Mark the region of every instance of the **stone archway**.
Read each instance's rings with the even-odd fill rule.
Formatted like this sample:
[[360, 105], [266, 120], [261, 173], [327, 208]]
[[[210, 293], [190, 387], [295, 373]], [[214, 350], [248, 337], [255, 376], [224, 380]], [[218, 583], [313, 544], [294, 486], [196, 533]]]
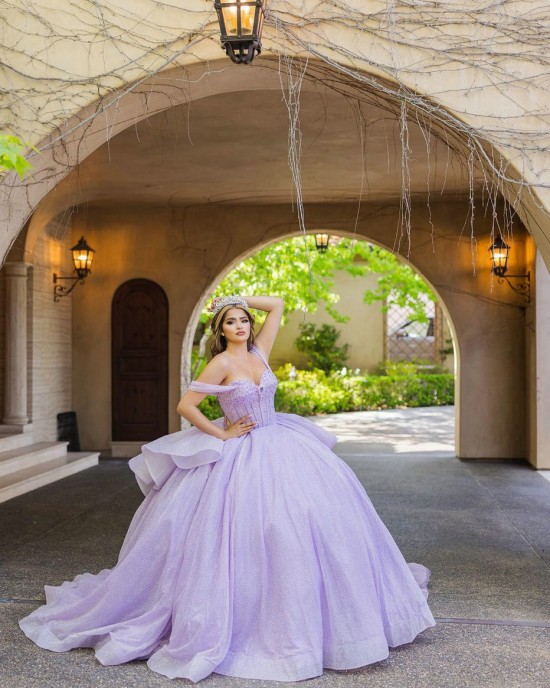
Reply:
[[[525, 319], [518, 303], [499, 295], [486, 297], [492, 291], [488, 272], [472, 277], [471, 243], [468, 238], [460, 241], [456, 214], [449, 208], [433, 208], [440, 224], [441, 247], [452, 240], [457, 241], [458, 249], [444, 248], [437, 265], [422, 247], [430, 244], [429, 223], [420, 201], [415, 207], [414, 236], [419, 242], [423, 259], [414, 254], [411, 260], [452, 307], [459, 346], [469, 350], [474, 367], [460, 383], [464, 408], [472, 410], [482, 404], [494, 427], [490, 428], [472, 415], [461, 431], [460, 454], [466, 458], [525, 456], [525, 426], [520, 420], [525, 404], [524, 370], [511, 370], [505, 379], [495, 381], [499, 370], [506, 368], [506, 356], [512, 351], [523, 364], [526, 354], [519, 340], [525, 335]], [[242, 195], [229, 195], [212, 200], [204, 197], [180, 205], [141, 188], [143, 201], [160, 217], [159, 202], [166, 204], [165, 225], [173, 232], [165, 248], [172, 256], [187, 260], [190, 252], [196, 257], [188, 265], [190, 286], [183, 295], [178, 284], [167, 285], [162, 262], [167, 256], [151, 243], [151, 233], [146, 236], [147, 246], [158, 259], [128, 266], [115, 260], [114, 274], [100, 275], [108, 294], [115, 280], [142, 277], [157, 280], [176, 300], [177, 322], [186, 323], [208, 285], [232, 262], [259, 243], [298, 231], [296, 217], [288, 203], [283, 207], [280, 199], [262, 198], [262, 211], [268, 219], [259, 227]], [[91, 119], [85, 137], [75, 128], [73, 140], [65, 139], [61, 150], [59, 160], [50, 159], [51, 169], [44, 168], [44, 185], [22, 185], [13, 192], [30, 193], [20, 205], [14, 205], [13, 212], [25, 217], [38, 199], [73, 167], [93, 159], [91, 153], [103, 144], [106, 131], [123, 136], [132, 124], [157, 112], [166, 116], [177, 109], [175, 102], [190, 101], [196, 106], [230, 93], [236, 101], [248, 94], [269, 93], [279, 97], [279, 78], [273, 64], [268, 60], [257, 65], [252, 73], [230, 68], [224, 62], [219, 73], [206, 73], [201, 65], [189, 66], [184, 79], [195, 79], [184, 97], [177, 85], [182, 72], [167, 72], [162, 81], [152, 79], [146, 86], [156, 85], [154, 94], [145, 105], [143, 90], [137, 89], [122, 99], [117, 121], [104, 128], [96, 118]], [[359, 218], [358, 231], [387, 247], [389, 227], [398, 223], [396, 208], [378, 199], [364, 203], [358, 217], [357, 204], [350, 200], [357, 195], [357, 186], [352, 194], [348, 192], [332, 197], [316, 197], [306, 208], [309, 224], [334, 227], [335, 232], [348, 231]], [[127, 221], [122, 212], [127, 210], [137, 225], [146, 219], [146, 213], [125, 208], [123, 197], [109, 216], [99, 208], [104, 190], [88, 187], [77, 198], [92, 227], [102, 235], [104, 255], [117, 256], [113, 227]], [[49, 194], [34, 214], [29, 224], [24, 250], [31, 252], [49, 219], [74, 203], [74, 188], [58, 183], [55, 194]], [[84, 290], [75, 295], [75, 302], [86, 297], [88, 307], [95, 289], [91, 280]], [[479, 217], [479, 236], [489, 239], [491, 222]], [[304, 81], [304, 95], [319, 96], [319, 84]], [[373, 221], [385, 229], [386, 234], [377, 237], [368, 224]], [[86, 217], [74, 215], [73, 226], [80, 228]], [[170, 398], [174, 408], [178, 385], [174, 383]], [[134, 248], [125, 236], [125, 250], [130, 257]], [[507, 337], [513, 339], [507, 351], [500, 346]], [[449, 264], [458, 270], [449, 282]], [[478, 339], [480, 332], [487, 340], [481, 348]], [[517, 402], [512, 410], [511, 398], [519, 399], [519, 414]], [[110, 149], [116, 143], [118, 136], [110, 139]], [[177, 341], [181, 333], [174, 332], [170, 336]], [[471, 321], [472, 312], [476, 313], [474, 327]], [[230, 228], [220, 233], [219, 226]], [[279, 207], [269, 206], [270, 199]]]
[[[218, 285], [240, 262], [254, 255], [259, 251], [274, 244], [296, 236], [301, 236], [300, 233], [296, 232], [280, 236], [275, 240], [269, 240], [255, 246], [232, 261], [208, 286], [201, 296], [188, 322], [182, 342], [181, 369], [182, 394], [185, 392], [191, 380], [191, 354], [196, 330], [198, 325], [201, 312]], [[438, 298], [437, 302], [447, 321], [451, 335], [455, 364], [455, 380], [460, 380], [460, 350], [455, 325], [447, 305], [437, 290], [413, 264], [401, 255], [397, 254], [398, 259], [408, 265], [428, 283]], [[338, 229], [338, 236], [352, 238], [377, 244], [386, 250], [390, 250], [390, 246], [385, 246], [377, 241], [372, 241], [370, 237], [360, 236], [348, 230]], [[460, 410], [459, 387], [457, 383], [455, 394], [455, 428], [457, 428], [457, 442], [459, 438], [458, 429], [460, 425]], [[331, 228], [323, 225], [316, 231], [325, 231], [332, 234]], [[183, 428], [188, 425], [186, 421], [182, 421]], [[309, 234], [314, 234], [312, 230]]]
[[[4, 184], [2, 203], [5, 209], [0, 218], [0, 260], [5, 259], [11, 246], [33, 213], [46, 211], [51, 217], [58, 208], [71, 202], [66, 198], [53, 198], [50, 193], [67, 175], [110, 138], [143, 120], [178, 106], [218, 94], [266, 90], [281, 91], [278, 64], [269, 58], [256, 63], [252, 81], [247, 70], [230, 68], [225, 60], [211, 60], [206, 68], [202, 60], [186, 65], [185, 69], [168, 69], [149, 79], [145, 78], [132, 87], [112, 92], [98, 101], [92, 100], [47, 138], [34, 141], [43, 151], [41, 155], [32, 159], [36, 169], [33, 177], [24, 182], [12, 177], [12, 184]], [[550, 211], [550, 190], [539, 184], [533, 172], [540, 168], [540, 151], [534, 150], [532, 170], [524, 163], [523, 172], [515, 168], [512, 148], [508, 159], [506, 148], [493, 146], [481, 122], [479, 128], [479, 143], [487, 160], [500, 159], [510, 179], [516, 179], [519, 184], [499, 184], [499, 191], [511, 201], [524, 225], [530, 231], [545, 262], [550, 267], [550, 239], [545, 229]], [[308, 66], [308, 77], [303, 81], [302, 92], [324, 92], [333, 88], [350, 100], [365, 96], [392, 110], [398, 109], [399, 101], [395, 85], [390, 77], [375, 70], [364, 72], [370, 87], [343, 78], [350, 67], [342, 63], [342, 74], [336, 64], [331, 67], [312, 59]], [[476, 132], [476, 117], [469, 118], [460, 108], [460, 102], [440, 98], [428, 90], [421, 94], [417, 83], [408, 84], [405, 76], [402, 88], [419, 92], [419, 96], [433, 102], [435, 112], [449, 114], [449, 121], [463, 119], [472, 132]], [[439, 116], [432, 124], [433, 132], [452, 143], [453, 147], [468, 151], [467, 143], [453, 129], [446, 126], [445, 116]], [[32, 252], [36, 237], [32, 221], [23, 244], [19, 245], [19, 251]], [[97, 112], [112, 112], [112, 117], [98, 118]], [[409, 107], [410, 115], [414, 118], [414, 107]], [[186, 83], [186, 91], [181, 88], [181, 83]], [[515, 142], [515, 151], [522, 147]]]
[[[198, 301], [187, 324], [182, 343], [181, 368], [181, 374], [182, 394], [187, 388], [191, 380], [191, 353], [194, 341], [195, 332], [198, 325], [201, 312], [219, 283], [242, 261], [254, 255], [259, 251], [269, 246], [292, 237], [301, 235], [296, 232], [283, 234], [276, 239], [269, 240], [258, 244], [236, 258], [220, 272], [218, 276], [210, 282]], [[442, 310], [447, 321], [451, 333], [455, 358], [455, 378], [457, 382], [455, 394], [455, 426], [456, 430], [457, 453], [461, 454], [458, 448], [460, 421], [460, 402], [458, 381], [460, 377], [460, 349], [455, 326], [451, 312], [438, 290], [410, 261], [398, 254], [398, 259], [409, 265], [416, 272], [428, 283], [438, 298], [438, 303]], [[380, 241], [372, 241], [371, 237], [359, 236], [352, 231], [338, 228], [338, 236], [348, 237], [377, 244], [386, 250], [390, 250], [389, 246], [381, 244]], [[331, 228], [324, 225], [319, 229], [331, 233]], [[182, 421], [183, 427], [187, 426], [186, 422]]]

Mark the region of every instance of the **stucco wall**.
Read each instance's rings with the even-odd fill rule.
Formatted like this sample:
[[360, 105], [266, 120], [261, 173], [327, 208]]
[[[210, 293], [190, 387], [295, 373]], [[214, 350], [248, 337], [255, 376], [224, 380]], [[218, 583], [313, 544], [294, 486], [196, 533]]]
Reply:
[[535, 337], [530, 337], [536, 340], [535, 349], [535, 357], [536, 365], [531, 367], [533, 401], [531, 407], [536, 419], [534, 445], [529, 457], [531, 462], [538, 468], [550, 469], [550, 392], [547, 382], [550, 378], [550, 274], [540, 256], [536, 257], [536, 289], [537, 297], [535, 306], [536, 318], [536, 330]]
[[[546, 43], [530, 41], [529, 10], [536, 10], [537, 29], [544, 35], [550, 21], [536, 1], [512, 0], [502, 15], [474, 0], [464, 0], [459, 21], [441, 21], [439, 5], [397, 3], [391, 12], [382, 0], [357, 4], [347, 12], [363, 12], [358, 20], [343, 19], [339, 3], [291, 0], [271, 9], [272, 15], [265, 28], [262, 55], [249, 70], [221, 59], [213, 4], [192, 0], [179, 7], [149, 1], [108, 3], [109, 12], [98, 14], [90, 1], [63, 6], [49, 1], [30, 11], [28, 4], [20, 0], [9, 5], [0, 54], [11, 87], [2, 94], [3, 121], [30, 142], [45, 148], [35, 159], [36, 177], [22, 182], [13, 177], [1, 198], [7, 209], [0, 217], [0, 254], [2, 258], [33, 210], [62, 177], [109, 137], [154, 113], [211, 93], [257, 88], [263, 72], [275, 77], [272, 87], [278, 89], [278, 54], [307, 54], [311, 79], [327, 89], [333, 81], [352, 97], [370, 96], [389, 101], [399, 112], [399, 100], [408, 97], [412, 118], [423, 95], [424, 110], [418, 115], [468, 154], [466, 130], [490, 150], [486, 160], [504, 155], [501, 169], [523, 183], [500, 182], [502, 192], [518, 202], [520, 215], [533, 234], [546, 264], [550, 266], [550, 242], [547, 231], [550, 200], [547, 158], [549, 132], [550, 92], [546, 84]], [[34, 69], [36, 55], [40, 53], [40, 70]], [[531, 185], [533, 193], [521, 191]], [[168, 72], [176, 65], [181, 71]], [[481, 49], [485, 59], [477, 59]]]
[[[110, 306], [115, 289], [124, 281], [141, 276], [158, 282], [167, 293], [170, 303], [169, 380], [170, 432], [179, 429], [179, 419], [175, 410], [180, 392], [180, 361], [183, 337], [191, 315], [210, 290], [233, 265], [256, 247], [296, 232], [296, 219], [289, 207], [203, 206], [188, 208], [118, 206], [89, 207], [85, 227], [79, 215], [73, 217], [73, 239], [77, 239], [85, 228], [87, 240], [97, 251], [94, 273], [85, 286], [76, 290], [73, 297], [73, 356], [74, 406], [79, 414], [83, 443], [86, 448], [107, 448], [110, 442]], [[432, 204], [435, 254], [425, 205], [413, 207], [414, 240], [410, 259], [441, 296], [456, 334], [460, 356], [458, 446], [462, 458], [526, 457], [526, 425], [525, 322], [522, 299], [491, 279], [488, 262], [490, 219], [479, 213], [476, 218], [478, 247], [473, 268], [470, 239], [460, 235], [468, 208], [464, 202]], [[396, 205], [374, 205], [363, 206], [357, 227], [360, 235], [386, 245], [395, 232], [398, 213]], [[342, 234], [353, 231], [357, 206], [336, 205], [308, 206], [306, 212], [311, 227], [320, 226]], [[519, 225], [515, 228], [511, 272], [523, 271], [524, 245], [531, 241]], [[86, 384], [75, 383], [85, 370]]]
[[355, 278], [344, 272], [337, 272], [334, 279], [334, 290], [341, 298], [337, 306], [339, 313], [351, 319], [345, 323], [339, 323], [327, 314], [325, 308], [321, 306], [316, 313], [306, 315], [296, 312], [290, 314], [286, 324], [280, 331], [271, 355], [271, 366], [276, 367], [290, 361], [301, 367], [306, 367], [307, 356], [296, 349], [294, 343], [300, 332], [300, 322], [312, 322], [319, 326], [325, 323], [333, 325], [341, 332], [337, 345], [350, 344], [347, 366], [353, 368], [359, 368], [365, 371], [372, 371], [383, 358], [384, 352], [384, 316], [379, 303], [369, 305], [362, 302], [364, 290], [376, 288], [376, 278], [373, 274]]
[[5, 291], [5, 270], [1, 268], [0, 273], [0, 422], [3, 417], [4, 411], [4, 378], [5, 356], [5, 331], [6, 327], [5, 312], [5, 300], [6, 296]]
[[[70, 232], [67, 228], [67, 222], [54, 220], [49, 221], [35, 245], [32, 255], [26, 257], [33, 267], [29, 270], [28, 293], [28, 323], [27, 332], [29, 355], [28, 373], [29, 381], [29, 415], [33, 425], [33, 434], [35, 441], [53, 441], [57, 439], [57, 413], [72, 410], [72, 336], [71, 332], [72, 312], [71, 296], [63, 298], [55, 304], [53, 300], [53, 273], [71, 275], [73, 268], [70, 250]], [[76, 376], [75, 384], [83, 384], [82, 376]]]

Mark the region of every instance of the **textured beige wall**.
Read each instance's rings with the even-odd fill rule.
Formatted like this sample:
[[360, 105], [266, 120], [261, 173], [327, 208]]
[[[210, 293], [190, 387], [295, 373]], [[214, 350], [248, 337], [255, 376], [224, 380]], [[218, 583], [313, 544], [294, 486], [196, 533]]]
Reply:
[[[88, 242], [96, 251], [93, 273], [84, 287], [75, 290], [73, 298], [73, 357], [74, 403], [79, 419], [83, 447], [109, 448], [111, 440], [111, 304], [114, 293], [122, 283], [135, 278], [147, 278], [159, 284], [167, 294], [169, 305], [169, 432], [179, 430], [179, 417], [175, 410], [180, 397], [180, 375], [181, 345], [189, 309], [192, 305], [196, 287], [204, 278], [203, 250], [194, 248], [184, 241], [180, 215], [177, 221], [169, 208], [132, 208], [118, 207], [104, 210], [90, 210], [85, 221], [75, 215], [73, 222], [73, 240], [77, 240], [84, 231]], [[81, 372], [85, 371], [85, 384], [76, 384]]]
[[[119, 207], [88, 207], [85, 228], [88, 241], [97, 251], [94, 273], [85, 286], [75, 290], [73, 298], [73, 404], [79, 415], [83, 443], [86, 448], [107, 448], [110, 442], [110, 307], [115, 288], [128, 279], [139, 277], [151, 278], [164, 288], [170, 301], [169, 379], [170, 432], [180, 427], [175, 409], [180, 392], [182, 342], [191, 315], [217, 282], [237, 261], [258, 247], [296, 231], [296, 220], [289, 207], [207, 206], [189, 208]], [[456, 431], [460, 455], [465, 458], [514, 458], [526, 456], [526, 419], [525, 320], [521, 298], [491, 279], [488, 263], [490, 220], [478, 213], [475, 230], [479, 238], [474, 275], [470, 239], [460, 235], [467, 210], [465, 202], [432, 205], [432, 219], [435, 229], [435, 257], [425, 205], [414, 206], [413, 215], [415, 239], [410, 259], [437, 291], [452, 322], [458, 343], [460, 368], [458, 403], [460, 420]], [[395, 205], [364, 205], [358, 221], [358, 234], [386, 246], [394, 235], [398, 209]], [[353, 231], [357, 207], [337, 205], [306, 206], [310, 226], [323, 226], [341, 234]], [[523, 271], [524, 245], [530, 241], [519, 225], [515, 230], [511, 272]], [[81, 215], [74, 215], [73, 240], [82, 234]], [[75, 384], [84, 370], [87, 384]]]
[[0, 268], [0, 421], [3, 417], [4, 411], [4, 379], [5, 357], [5, 334], [6, 330], [5, 307], [6, 292], [5, 289], [5, 270]]
[[384, 316], [379, 303], [368, 305], [363, 302], [363, 294], [366, 289], [376, 288], [376, 278], [373, 274], [355, 278], [345, 272], [335, 274], [334, 283], [334, 292], [339, 294], [341, 298], [337, 306], [338, 310], [342, 315], [349, 316], [350, 320], [345, 323], [338, 323], [321, 307], [316, 313], [304, 315], [297, 312], [291, 313], [286, 324], [280, 331], [271, 355], [271, 366], [276, 367], [290, 361], [301, 367], [306, 367], [307, 357], [296, 349], [294, 343], [300, 332], [299, 326], [301, 322], [312, 322], [319, 326], [325, 323], [333, 325], [341, 332], [337, 345], [346, 343], [350, 344], [347, 366], [371, 372], [384, 357]]
[[[546, 264], [550, 265], [549, 221], [550, 183], [547, 153], [549, 134], [550, 92], [547, 87], [544, 42], [515, 45], [513, 37], [529, 30], [526, 18], [531, 8], [540, 10], [540, 3], [512, 0], [501, 17], [475, 0], [464, 0], [459, 21], [438, 22], [439, 6], [396, 3], [393, 13], [382, 0], [355, 4], [354, 9], [363, 11], [362, 21], [343, 20], [339, 3], [290, 0], [272, 8], [272, 17], [265, 27], [262, 57], [248, 70], [221, 59], [214, 8], [203, 0], [190, 0], [183, 6], [166, 6], [151, 0], [108, 2], [108, 12], [98, 13], [92, 0], [64, 5], [48, 0], [32, 12], [24, 0], [16, 0], [7, 9], [0, 59], [10, 77], [10, 88], [4, 91], [0, 105], [5, 126], [19, 131], [27, 140], [45, 149], [35, 159], [35, 177], [22, 182], [13, 177], [2, 191], [4, 211], [0, 213], [0, 257], [4, 255], [31, 213], [64, 176], [109, 137], [151, 115], [180, 103], [220, 92], [259, 89], [263, 71], [277, 76], [279, 54], [308, 54], [311, 76], [320, 82], [333, 80], [352, 97], [370, 91], [385, 100], [388, 90], [425, 94], [427, 103], [434, 105], [435, 116], [429, 125], [452, 137], [458, 147], [466, 144], [445, 122], [462, 123], [489, 148], [488, 160], [502, 152], [506, 173], [525, 182], [523, 186], [502, 182], [502, 192], [518, 203], [520, 216], [533, 235]], [[329, 62], [354, 71], [364, 80], [346, 84], [343, 71], [330, 74]], [[537, 10], [538, 31], [547, 31], [550, 18]], [[40, 69], [36, 70], [36, 54], [40, 54]], [[483, 50], [484, 60], [479, 62], [478, 51]], [[389, 42], [397, 33], [402, 39]], [[395, 86], [396, 75], [403, 87]]]
[[550, 379], [550, 274], [540, 256], [537, 254], [536, 263], [536, 333], [536, 368], [534, 365], [532, 373], [535, 378], [534, 391], [536, 404], [533, 409], [536, 414], [536, 443], [535, 450], [530, 455], [530, 460], [537, 468], [550, 469], [550, 389], [547, 381]]
[[26, 254], [26, 260], [33, 265], [29, 271], [28, 288], [28, 319], [27, 334], [29, 359], [28, 366], [29, 416], [33, 424], [33, 434], [35, 441], [53, 441], [57, 439], [57, 413], [72, 410], [72, 338], [71, 331], [72, 311], [71, 296], [55, 304], [53, 300], [53, 272], [69, 276], [73, 269], [70, 251], [70, 235], [65, 224], [52, 219], [46, 226], [35, 246], [32, 255]]

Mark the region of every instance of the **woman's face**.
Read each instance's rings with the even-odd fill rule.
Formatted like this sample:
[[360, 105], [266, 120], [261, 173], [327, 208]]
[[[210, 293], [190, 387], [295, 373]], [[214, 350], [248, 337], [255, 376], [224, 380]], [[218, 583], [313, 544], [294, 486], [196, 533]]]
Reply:
[[251, 326], [250, 319], [246, 312], [238, 307], [229, 309], [226, 313], [222, 325], [222, 331], [227, 342], [246, 342], [250, 336]]

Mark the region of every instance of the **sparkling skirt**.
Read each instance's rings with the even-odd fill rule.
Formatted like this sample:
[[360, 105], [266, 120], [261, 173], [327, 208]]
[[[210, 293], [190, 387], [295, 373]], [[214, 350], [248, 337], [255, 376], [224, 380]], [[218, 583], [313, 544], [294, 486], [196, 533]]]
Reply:
[[197, 682], [213, 672], [245, 678], [297, 681], [321, 675], [324, 668], [349, 669], [384, 660], [392, 647], [411, 642], [419, 632], [436, 624], [427, 604], [429, 569], [419, 564], [407, 563], [353, 471], [331, 449], [337, 438], [299, 415], [276, 413], [276, 423], [255, 429], [243, 437], [221, 442], [195, 428], [166, 436], [144, 446], [142, 454], [129, 462], [145, 497], [131, 521], [115, 567], [94, 573], [83, 573], [59, 586], [45, 586], [46, 603], [18, 622], [23, 632], [39, 646], [60, 653], [76, 647], [92, 647], [99, 662], [108, 666], [143, 658], [151, 669], [170, 678], [182, 677]]

